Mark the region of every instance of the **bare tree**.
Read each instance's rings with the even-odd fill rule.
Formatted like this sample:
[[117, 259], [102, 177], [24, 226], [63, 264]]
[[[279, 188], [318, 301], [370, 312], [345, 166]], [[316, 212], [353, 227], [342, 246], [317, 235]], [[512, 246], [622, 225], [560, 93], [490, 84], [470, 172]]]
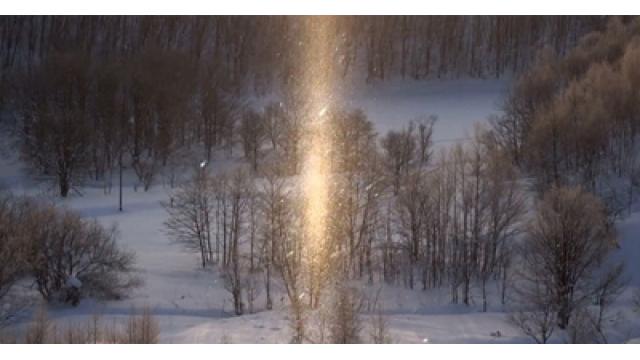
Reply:
[[332, 309], [329, 320], [329, 343], [346, 344], [361, 343], [361, 338], [362, 322], [360, 316], [361, 307], [362, 305], [360, 296], [354, 288], [350, 288], [343, 285], [337, 285], [336, 293], [333, 300]]
[[76, 54], [58, 54], [45, 61], [41, 67], [25, 76], [20, 82], [17, 105], [20, 122], [18, 126], [21, 155], [35, 174], [52, 180], [58, 188], [60, 196], [65, 197], [84, 180], [89, 163], [90, 145], [89, 128], [90, 124], [88, 107], [91, 83], [89, 60]]
[[236, 169], [231, 175], [229, 187], [230, 215], [230, 251], [229, 266], [224, 269], [225, 288], [231, 293], [234, 306], [235, 315], [242, 315], [244, 312], [244, 303], [242, 297], [242, 292], [248, 271], [247, 266], [240, 255], [240, 242], [243, 234], [246, 230], [250, 194], [253, 193], [253, 179], [247, 172], [242, 169]]
[[417, 148], [418, 158], [419, 164], [425, 166], [429, 164], [432, 154], [432, 148], [433, 142], [432, 138], [433, 134], [433, 128], [437, 120], [437, 115], [431, 115], [429, 117], [417, 120]]
[[214, 202], [211, 185], [204, 163], [202, 167], [195, 168], [191, 181], [181, 184], [171, 196], [171, 200], [162, 204], [169, 216], [164, 224], [170, 237], [187, 248], [199, 252], [203, 269], [208, 262], [213, 260], [213, 250], [211, 241], [212, 231], [212, 214]]
[[342, 267], [346, 277], [363, 277], [366, 273], [371, 283], [373, 279], [372, 247], [376, 240], [380, 199], [387, 187], [381, 156], [377, 148], [373, 125], [361, 110], [346, 111], [337, 109], [329, 112], [328, 116], [335, 131], [331, 134], [332, 148], [331, 160], [339, 175], [334, 177], [332, 195], [333, 206], [330, 217], [332, 237], [346, 241], [336, 240], [336, 250], [346, 254]]
[[249, 270], [244, 278], [244, 282], [243, 286], [245, 290], [248, 307], [248, 313], [255, 313], [255, 303], [256, 299], [260, 296], [261, 292], [261, 284], [262, 282], [260, 278], [262, 277], [261, 271], [257, 270]]
[[284, 178], [282, 165], [278, 165], [277, 160], [264, 167], [263, 172], [264, 179], [260, 182], [258, 191], [261, 221], [260, 237], [261, 241], [260, 249], [261, 259], [265, 273], [266, 307], [269, 311], [273, 305], [272, 296], [272, 284], [273, 272], [279, 264], [279, 256], [280, 244], [287, 232], [286, 228], [287, 214], [288, 209], [287, 202], [289, 196], [287, 186], [287, 180]]
[[147, 153], [143, 154], [133, 154], [132, 158], [132, 163], [131, 165], [139, 181], [142, 183], [144, 191], [148, 191], [153, 184], [160, 168], [160, 165], [158, 160], [154, 155]]
[[245, 304], [243, 300], [243, 289], [246, 290], [247, 280], [247, 270], [240, 258], [236, 259], [232, 259], [229, 267], [224, 268], [222, 271], [224, 285], [224, 289], [231, 294], [231, 298], [235, 315], [243, 315], [245, 311]]
[[399, 190], [402, 178], [406, 176], [412, 164], [416, 157], [416, 140], [414, 134], [414, 125], [412, 122], [408, 128], [398, 132], [394, 131], [390, 131], [381, 141], [383, 152], [385, 156], [385, 162], [389, 172], [392, 177], [392, 181], [394, 188], [394, 193], [397, 194]]
[[291, 316], [290, 324], [293, 334], [291, 341], [294, 343], [301, 343], [305, 341], [306, 337], [306, 318], [307, 316], [304, 301], [304, 296], [302, 278], [302, 260], [301, 237], [302, 236], [299, 212], [298, 209], [289, 197], [283, 203], [285, 206], [286, 215], [278, 219], [288, 226], [280, 227], [283, 231], [280, 235], [277, 244], [277, 254], [278, 262], [277, 267], [290, 304]]
[[261, 151], [262, 146], [266, 138], [265, 122], [263, 114], [248, 109], [241, 118], [240, 125], [238, 130], [244, 152], [245, 157], [250, 163], [254, 171], [258, 171], [258, 163], [260, 159]]
[[602, 285], [609, 282], [598, 282], [597, 272], [613, 244], [614, 235], [608, 225], [604, 208], [598, 199], [580, 189], [564, 188], [552, 188], [545, 196], [538, 206], [535, 218], [529, 223], [522, 253], [526, 273], [521, 291], [527, 296], [529, 289], [543, 287], [543, 295], [550, 297], [543, 302], [556, 309], [558, 326], [562, 329], [566, 328], [574, 311], [600, 291], [606, 291]]
[[[506, 273], [509, 269], [511, 250], [514, 246], [516, 238], [520, 233], [526, 209], [524, 192], [519, 183], [519, 174], [504, 152], [499, 150], [495, 143], [490, 137], [491, 133], [484, 133], [484, 139], [480, 139], [484, 148], [482, 156], [485, 163], [482, 175], [483, 186], [480, 190], [482, 197], [479, 201], [486, 202], [481, 207], [485, 213], [481, 216], [483, 229], [478, 240], [480, 262], [479, 269], [479, 275], [481, 282], [483, 305], [483, 311], [487, 311], [487, 297], [486, 286], [491, 277], [502, 273], [503, 279], [507, 277]], [[501, 283], [503, 295], [506, 291], [506, 280]]]
[[[557, 320], [553, 305], [545, 302], [537, 303], [535, 309], [523, 310], [510, 314], [510, 321], [520, 328], [524, 333], [526, 335], [532, 338], [539, 344], [545, 344], [549, 340], [555, 329]], [[546, 295], [538, 294], [537, 293], [538, 299], [543, 299]]]
[[397, 227], [397, 232], [403, 241], [402, 245], [404, 252], [406, 281], [405, 282], [411, 290], [414, 288], [415, 278], [415, 274], [419, 261], [426, 217], [426, 213], [425, 209], [427, 201], [426, 183], [421, 171], [416, 170], [409, 173], [401, 184], [401, 187], [395, 203], [395, 208]]

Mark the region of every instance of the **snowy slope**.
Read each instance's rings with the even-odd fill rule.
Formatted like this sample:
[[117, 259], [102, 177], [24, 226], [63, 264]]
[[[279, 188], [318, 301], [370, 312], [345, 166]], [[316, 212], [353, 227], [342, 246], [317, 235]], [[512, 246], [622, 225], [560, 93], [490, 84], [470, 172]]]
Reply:
[[[70, 198], [64, 204], [79, 211], [85, 217], [97, 219], [105, 225], [117, 224], [120, 230], [120, 244], [137, 253], [137, 265], [145, 283], [128, 299], [103, 303], [84, 299], [78, 308], [50, 308], [50, 315], [63, 324], [84, 322], [95, 313], [101, 314], [104, 322], [124, 321], [133, 307], [149, 306], [160, 322], [162, 342], [191, 343], [215, 343], [225, 341], [245, 343], [280, 343], [289, 341], [288, 314], [284, 304], [284, 296], [276, 296], [274, 311], [263, 311], [263, 299], [257, 301], [258, 313], [237, 317], [232, 315], [230, 299], [216, 271], [200, 269], [197, 255], [183, 250], [181, 246], [171, 242], [163, 232], [163, 222], [167, 217], [159, 202], [167, 199], [169, 189], [159, 184], [148, 192], [134, 191], [132, 174], [127, 174], [124, 213], [117, 210], [118, 194], [115, 186], [111, 194], [104, 194], [101, 187], [86, 187], [83, 195]], [[426, 82], [406, 82], [394, 81], [351, 92], [348, 101], [355, 106], [362, 107], [375, 123], [379, 133], [403, 126], [417, 116], [434, 114], [439, 117], [434, 136], [436, 141], [464, 137], [475, 121], [481, 121], [494, 111], [506, 87], [506, 81], [488, 80], [453, 80]], [[468, 307], [448, 305], [448, 289], [422, 291], [388, 287], [380, 290], [394, 343], [427, 343], [531, 342], [506, 321], [506, 314], [492, 301], [489, 313], [480, 313], [480, 305]], [[619, 225], [622, 248], [618, 254], [626, 259], [633, 286], [640, 286], [640, 263], [632, 261], [640, 258], [640, 213], [635, 213]], [[19, 162], [14, 159], [1, 159], [0, 181], [16, 193], [43, 194], [42, 188], [38, 188], [21, 174]], [[619, 341], [640, 335], [638, 327], [630, 323]], [[214, 169], [230, 161], [223, 159], [211, 165]], [[626, 293], [622, 304], [628, 308], [630, 297]], [[375, 285], [365, 291], [375, 292], [380, 289]], [[501, 337], [490, 336], [494, 331], [500, 331]], [[480, 299], [476, 288], [476, 299]], [[17, 327], [26, 325], [22, 321]]]

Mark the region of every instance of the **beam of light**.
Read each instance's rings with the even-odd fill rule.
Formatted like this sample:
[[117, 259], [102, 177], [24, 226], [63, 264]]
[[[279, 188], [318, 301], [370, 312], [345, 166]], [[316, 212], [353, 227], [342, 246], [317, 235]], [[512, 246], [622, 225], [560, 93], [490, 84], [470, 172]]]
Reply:
[[324, 133], [324, 127], [322, 122], [311, 123], [307, 128], [307, 136], [309, 136], [309, 146], [305, 155], [303, 167], [303, 181], [305, 205], [305, 231], [308, 242], [306, 244], [310, 251], [319, 250], [324, 244], [328, 211], [328, 182], [329, 170], [326, 156], [329, 150], [328, 142]]
[[323, 267], [327, 265], [325, 257], [327, 244], [327, 227], [329, 207], [329, 180], [331, 171], [328, 156], [331, 149], [330, 134], [331, 130], [329, 122], [325, 120], [331, 100], [331, 91], [334, 84], [332, 67], [333, 51], [328, 38], [333, 28], [332, 19], [327, 17], [310, 17], [305, 20], [304, 28], [305, 50], [304, 58], [303, 89], [307, 105], [302, 135], [303, 137], [304, 151], [302, 169], [302, 185], [304, 205], [304, 235], [303, 255], [306, 265], [305, 271], [310, 274], [308, 287], [317, 291], [320, 286], [318, 283]]

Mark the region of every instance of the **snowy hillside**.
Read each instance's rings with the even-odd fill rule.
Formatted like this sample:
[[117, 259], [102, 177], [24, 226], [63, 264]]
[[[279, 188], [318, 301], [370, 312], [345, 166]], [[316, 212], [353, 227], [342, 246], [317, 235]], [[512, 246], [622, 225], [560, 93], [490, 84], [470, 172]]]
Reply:
[[[80, 212], [84, 217], [97, 219], [104, 225], [117, 224], [120, 232], [119, 244], [136, 253], [138, 270], [144, 281], [143, 286], [135, 290], [131, 297], [120, 301], [98, 302], [94, 300], [83, 300], [78, 307], [55, 306], [49, 309], [50, 316], [61, 324], [86, 322], [93, 314], [99, 314], [104, 322], [125, 321], [132, 307], [149, 306], [160, 323], [160, 342], [177, 343], [286, 343], [291, 339], [284, 289], [277, 287], [273, 311], [265, 311], [262, 297], [258, 298], [256, 313], [234, 316], [230, 295], [224, 288], [222, 279], [216, 269], [200, 269], [197, 255], [172, 242], [165, 233], [163, 223], [168, 217], [160, 202], [167, 201], [171, 190], [167, 185], [158, 184], [145, 193], [141, 188], [134, 192], [134, 175], [129, 171], [125, 172], [124, 211], [119, 213], [117, 186], [107, 195], [100, 185], [84, 187], [82, 196], [76, 194], [63, 201], [47, 193], [46, 188], [31, 181], [22, 173], [14, 153], [0, 164], [0, 182], [15, 193], [48, 197]], [[437, 115], [438, 119], [434, 129], [434, 142], [445, 142], [464, 137], [471, 131], [474, 122], [483, 121], [496, 110], [508, 84], [505, 80], [445, 80], [421, 82], [399, 81], [383, 83], [353, 92], [346, 102], [355, 107], [362, 107], [380, 135], [401, 127], [419, 116]], [[478, 288], [472, 288], [472, 306], [449, 305], [447, 288], [422, 291], [395, 287], [363, 284], [365, 291], [373, 295], [379, 292], [389, 324], [392, 341], [398, 343], [527, 343], [532, 341], [507, 321], [507, 315], [497, 301], [490, 301], [489, 312], [480, 312], [481, 300]], [[640, 213], [635, 213], [618, 225], [621, 247], [615, 255], [627, 260], [627, 270], [632, 288], [640, 287], [640, 264], [632, 262], [640, 257]], [[640, 319], [624, 315], [630, 311], [631, 293], [629, 288], [617, 305], [623, 324], [620, 333], [611, 341], [620, 341], [640, 336]], [[230, 162], [224, 154], [218, 154], [209, 167], [213, 173], [221, 166]], [[27, 313], [14, 327], [20, 330], [28, 321]], [[496, 287], [490, 286], [490, 299], [498, 296]], [[553, 342], [562, 342], [562, 338], [554, 338]]]

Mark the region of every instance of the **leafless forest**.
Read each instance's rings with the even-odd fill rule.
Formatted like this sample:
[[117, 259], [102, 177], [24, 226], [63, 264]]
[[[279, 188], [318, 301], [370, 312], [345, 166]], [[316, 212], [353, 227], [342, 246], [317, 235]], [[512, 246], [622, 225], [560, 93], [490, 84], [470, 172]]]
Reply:
[[[161, 203], [165, 215], [161, 233], [193, 254], [194, 265], [219, 272], [236, 316], [271, 310], [284, 297], [289, 321], [289, 342], [336, 343], [391, 342], [382, 300], [365, 295], [361, 288], [383, 285], [410, 289], [417, 294], [433, 289], [445, 289], [448, 303], [478, 308], [482, 313], [499, 306], [509, 322], [534, 342], [545, 343], [561, 332], [570, 343], [608, 343], [613, 327], [611, 307], [627, 287], [624, 264], [612, 255], [620, 246], [615, 225], [631, 214], [639, 193], [640, 79], [640, 21], [634, 17], [574, 16], [512, 16], [250, 17], [0, 16], [0, 124], [10, 150], [18, 153], [31, 178], [51, 186], [59, 198], [82, 196], [86, 184], [99, 184], [106, 195], [121, 191], [123, 173], [134, 175], [140, 193], [168, 183], [169, 194]], [[5, 191], [0, 198], [0, 306], [19, 282], [31, 279], [44, 302], [75, 306], [89, 298], [121, 300], [145, 282], [136, 273], [136, 254], [118, 247], [119, 230], [88, 219], [63, 206]], [[418, 80], [510, 77], [511, 81], [499, 113], [473, 129], [467, 140], [446, 145], [433, 142], [435, 116], [415, 119], [402, 128], [380, 135], [364, 110], [317, 100], [318, 86], [309, 87], [310, 69], [323, 76], [321, 83], [361, 82], [364, 87], [398, 78]], [[161, 331], [148, 308], [120, 329], [105, 327], [93, 338], [76, 329], [56, 330], [41, 310], [24, 337], [5, 335], [8, 342], [156, 342]], [[0, 322], [10, 323], [21, 304], [10, 304], [0, 312]], [[254, 106], [250, 98], [278, 94], [262, 106]], [[242, 156], [232, 167], [223, 166], [220, 159]], [[308, 164], [319, 168], [310, 179]], [[320, 161], [312, 157], [321, 145]]]

